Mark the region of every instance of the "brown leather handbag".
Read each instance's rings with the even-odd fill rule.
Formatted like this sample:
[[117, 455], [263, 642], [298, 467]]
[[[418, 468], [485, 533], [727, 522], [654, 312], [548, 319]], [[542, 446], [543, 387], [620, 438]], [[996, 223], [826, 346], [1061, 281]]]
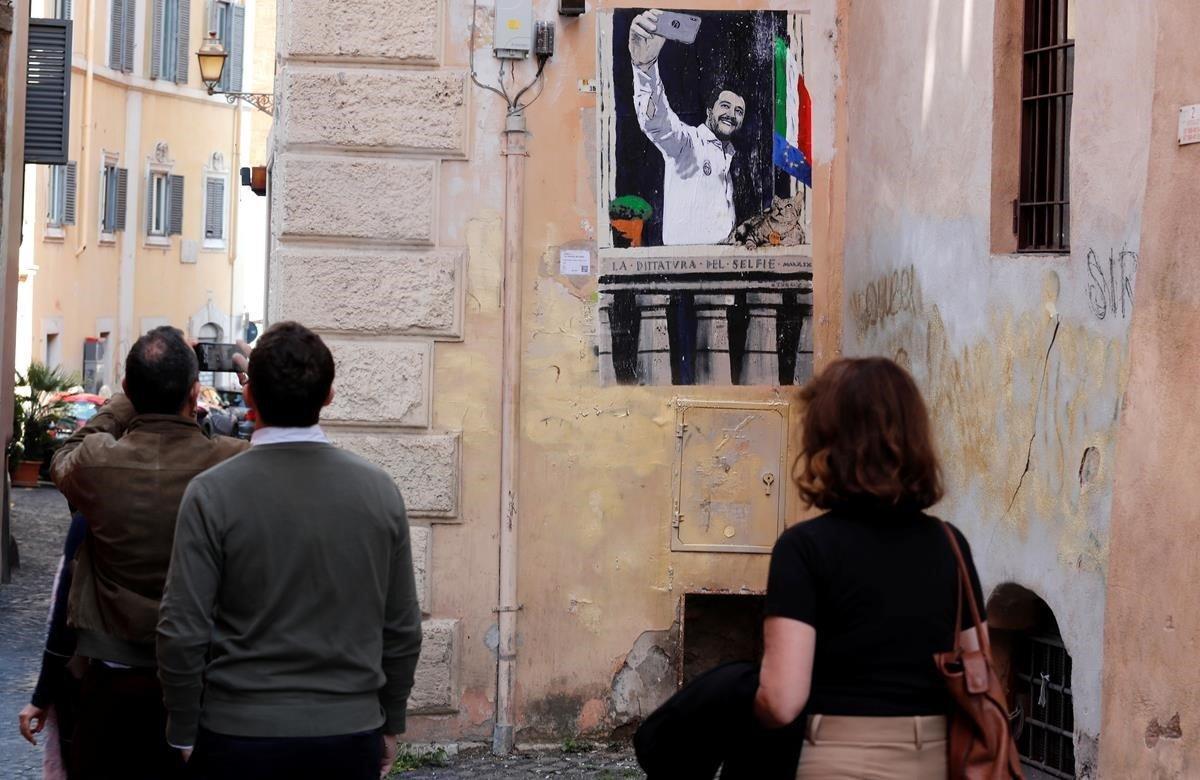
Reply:
[[[991, 649], [985, 625], [980, 616], [976, 598], [962, 553], [951, 528], [941, 523], [955, 555], [958, 574], [958, 592], [953, 647], [952, 651], [934, 654], [935, 664], [945, 680], [952, 699], [952, 706], [948, 718], [948, 765], [950, 780], [1020, 780], [1023, 776], [1016, 747], [1011, 735], [1004, 689], [993, 668]], [[968, 604], [979, 639], [980, 651], [966, 650], [960, 645], [964, 598]]]

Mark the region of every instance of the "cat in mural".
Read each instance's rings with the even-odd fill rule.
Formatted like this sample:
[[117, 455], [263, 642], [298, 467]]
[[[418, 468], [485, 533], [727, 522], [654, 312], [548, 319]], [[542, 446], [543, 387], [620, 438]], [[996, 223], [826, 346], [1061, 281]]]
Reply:
[[803, 205], [804, 194], [800, 193], [789, 199], [775, 198], [771, 207], [763, 212], [748, 219], [736, 227], [722, 243], [740, 245], [750, 249], [768, 246], [799, 246], [807, 243]]

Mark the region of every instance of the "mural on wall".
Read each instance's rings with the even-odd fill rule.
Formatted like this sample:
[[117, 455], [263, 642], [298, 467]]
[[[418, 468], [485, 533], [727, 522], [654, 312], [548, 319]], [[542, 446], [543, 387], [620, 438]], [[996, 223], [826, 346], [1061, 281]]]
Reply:
[[809, 242], [811, 187], [811, 102], [804, 80], [803, 15], [776, 11], [720, 12], [620, 9], [601, 16], [599, 29], [601, 78], [600, 143], [600, 375], [605, 384], [792, 384], [806, 380], [812, 369], [812, 268]]

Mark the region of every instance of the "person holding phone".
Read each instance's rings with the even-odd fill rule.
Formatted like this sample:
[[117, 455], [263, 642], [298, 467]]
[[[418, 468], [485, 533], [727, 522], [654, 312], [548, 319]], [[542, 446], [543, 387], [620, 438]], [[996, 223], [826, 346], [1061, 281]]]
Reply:
[[746, 112], [745, 98], [726, 85], [718, 85], [708, 96], [705, 122], [697, 127], [684, 124], [671, 108], [664, 90], [658, 64], [659, 56], [668, 39], [690, 44], [694, 41], [700, 25], [699, 17], [653, 9], [635, 16], [630, 28], [629, 47], [633, 69], [634, 103], [640, 129], [663, 155], [665, 164], [663, 194], [663, 241], [664, 245], [712, 244], [724, 242], [732, 234], [736, 221], [731, 165], [735, 152], [732, 139], [742, 127]]
[[184, 766], [181, 756], [165, 740], [166, 715], [156, 674], [155, 641], [159, 604], [167, 576], [179, 507], [185, 490], [196, 475], [246, 450], [249, 443], [229, 437], [207, 438], [195, 420], [199, 391], [197, 355], [179, 330], [165, 325], [145, 333], [131, 348], [125, 362], [122, 389], [55, 454], [50, 467], [53, 480], [69, 503], [86, 518], [87, 532], [80, 544], [70, 589], [67, 624], [76, 631], [75, 654], [86, 660], [69, 759], [69, 776], [159, 780], [182, 776]]

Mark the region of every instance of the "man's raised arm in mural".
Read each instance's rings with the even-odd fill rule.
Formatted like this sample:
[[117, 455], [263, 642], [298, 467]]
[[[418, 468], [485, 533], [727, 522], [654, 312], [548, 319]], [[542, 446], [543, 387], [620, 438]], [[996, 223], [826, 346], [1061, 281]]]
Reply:
[[734, 90], [718, 85], [707, 102], [706, 121], [697, 127], [684, 124], [669, 106], [659, 70], [659, 56], [667, 39], [656, 32], [663, 12], [656, 9], [643, 12], [634, 18], [630, 28], [629, 47], [633, 70], [634, 104], [640, 128], [663, 155], [665, 163], [663, 197], [663, 244], [710, 244], [723, 242], [733, 229], [736, 221], [733, 186], [730, 168], [735, 151], [730, 139], [742, 126], [746, 109], [745, 100]]

